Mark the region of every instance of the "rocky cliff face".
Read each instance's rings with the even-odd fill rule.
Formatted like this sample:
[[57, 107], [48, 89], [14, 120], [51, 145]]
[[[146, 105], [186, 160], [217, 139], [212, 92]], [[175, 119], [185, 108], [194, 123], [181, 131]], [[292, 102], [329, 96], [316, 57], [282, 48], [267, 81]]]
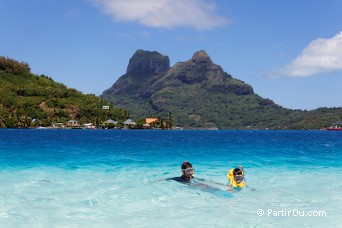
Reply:
[[169, 69], [170, 65], [170, 61], [168, 56], [164, 56], [157, 52], [152, 52], [140, 50], [137, 50], [130, 60], [127, 69], [126, 74], [144, 75], [149, 74], [155, 74]]
[[174, 68], [173, 72], [177, 74], [176, 77], [178, 79], [184, 83], [190, 84], [199, 83], [206, 80], [209, 80], [209, 77], [212, 77], [216, 72], [221, 71], [220, 73], [223, 73], [222, 69], [217, 65], [213, 64], [210, 58], [205, 51], [202, 50], [195, 53], [191, 59], [187, 61], [182, 63], [178, 63], [178, 65]]
[[138, 100], [139, 96], [145, 97], [150, 95], [146, 93], [146, 88], [149, 88], [151, 84], [155, 81], [162, 75], [170, 68], [170, 61], [168, 56], [161, 55], [160, 53], [140, 50], [137, 50], [134, 54], [129, 61], [129, 63], [125, 74], [118, 79], [112, 87], [103, 92], [102, 97], [106, 98], [111, 101], [116, 103], [120, 106], [127, 105], [128, 102], [134, 104], [134, 102], [126, 101], [126, 95], [133, 96], [134, 93], [134, 101]]
[[203, 87], [203, 91], [218, 93], [222, 93], [226, 94], [233, 93], [239, 95], [250, 95], [254, 94], [253, 89], [251, 86], [239, 80], [231, 78], [233, 77], [222, 70], [223, 69], [218, 65], [214, 64], [209, 56], [205, 51], [202, 50], [195, 53], [194, 54], [191, 59], [185, 62], [179, 62], [165, 73], [165, 75], [153, 84], [149, 86], [148, 90], [161, 88], [167, 86], [171, 86], [194, 85], [199, 84]]

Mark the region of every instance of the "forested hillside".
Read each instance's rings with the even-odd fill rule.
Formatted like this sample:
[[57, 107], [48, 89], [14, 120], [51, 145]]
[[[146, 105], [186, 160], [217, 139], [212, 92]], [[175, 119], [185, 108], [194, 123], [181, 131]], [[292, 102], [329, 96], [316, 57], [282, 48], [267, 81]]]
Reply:
[[[30, 68], [27, 63], [19, 62], [9, 58], [4, 57], [0, 57], [0, 127], [14, 128], [19, 127], [49, 126], [54, 122], [64, 123], [71, 119], [75, 119], [83, 123], [92, 123], [97, 125], [109, 118], [122, 121], [129, 115], [122, 109], [116, 108], [108, 102], [94, 95], [85, 95], [75, 89], [71, 89], [61, 83], [54, 82], [52, 78], [44, 75], [35, 75], [30, 72]], [[110, 106], [110, 110], [102, 110], [102, 106]]]

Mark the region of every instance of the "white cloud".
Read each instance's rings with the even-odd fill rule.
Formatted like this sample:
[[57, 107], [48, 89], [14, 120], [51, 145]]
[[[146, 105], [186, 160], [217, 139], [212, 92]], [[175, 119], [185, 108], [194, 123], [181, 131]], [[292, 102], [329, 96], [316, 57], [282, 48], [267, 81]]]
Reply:
[[317, 39], [311, 42], [303, 51], [293, 62], [282, 69], [282, 73], [288, 76], [303, 77], [315, 75], [321, 73], [329, 72], [337, 70], [342, 70], [342, 32], [329, 39]]
[[216, 6], [214, 2], [208, 2], [208, 0], [90, 0], [96, 5], [103, 9], [105, 13], [109, 14], [115, 21], [126, 21], [137, 22], [145, 26], [164, 28], [183, 27], [192, 27], [198, 30], [202, 30], [209, 29], [227, 24], [230, 21], [224, 17], [217, 15], [216, 10]]

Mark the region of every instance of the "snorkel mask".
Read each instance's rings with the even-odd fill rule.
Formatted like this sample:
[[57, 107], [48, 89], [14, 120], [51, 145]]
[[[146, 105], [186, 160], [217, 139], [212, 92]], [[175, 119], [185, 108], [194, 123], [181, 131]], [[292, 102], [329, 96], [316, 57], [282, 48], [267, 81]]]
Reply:
[[192, 177], [195, 173], [195, 169], [193, 168], [185, 168], [187, 169], [183, 169], [181, 170], [185, 172], [184, 173], [188, 175], [192, 175]]
[[238, 174], [234, 176], [234, 178], [236, 182], [237, 183], [241, 183], [244, 179], [243, 175], [242, 174]]

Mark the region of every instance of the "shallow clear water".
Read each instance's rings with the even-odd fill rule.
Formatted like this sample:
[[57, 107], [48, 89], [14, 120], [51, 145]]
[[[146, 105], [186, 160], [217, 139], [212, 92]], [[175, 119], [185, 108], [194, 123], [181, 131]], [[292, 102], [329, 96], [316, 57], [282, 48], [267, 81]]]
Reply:
[[[182, 227], [190, 226], [203, 227], [295, 227], [320, 227], [324, 226], [341, 227], [342, 195], [342, 132], [318, 131], [144, 131], [106, 130], [15, 130], [1, 129], [0, 134], [0, 227]], [[206, 182], [212, 189], [190, 186], [162, 179], [180, 175], [180, 165], [185, 160], [190, 161], [196, 170], [196, 177], [227, 184], [227, 171], [239, 165], [244, 165], [249, 188], [239, 191], [227, 192], [226, 187]], [[261, 208], [265, 214], [261, 217], [256, 213]], [[312, 213], [317, 216], [306, 216]]]

